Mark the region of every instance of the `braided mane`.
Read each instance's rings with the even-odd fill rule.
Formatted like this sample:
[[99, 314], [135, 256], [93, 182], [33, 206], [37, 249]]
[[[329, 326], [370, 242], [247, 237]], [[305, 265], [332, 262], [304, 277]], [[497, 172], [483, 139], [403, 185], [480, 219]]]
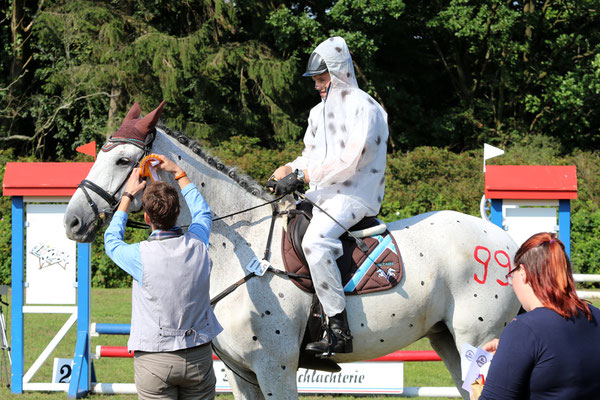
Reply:
[[273, 196], [264, 189], [262, 185], [246, 174], [240, 173], [238, 168], [226, 165], [218, 158], [207, 153], [198, 141], [190, 138], [180, 131], [175, 131], [164, 125], [160, 121], [156, 126], [168, 135], [174, 138], [180, 143], [189, 148], [195, 154], [216, 170], [226, 175], [251, 194], [267, 201], [273, 200]]

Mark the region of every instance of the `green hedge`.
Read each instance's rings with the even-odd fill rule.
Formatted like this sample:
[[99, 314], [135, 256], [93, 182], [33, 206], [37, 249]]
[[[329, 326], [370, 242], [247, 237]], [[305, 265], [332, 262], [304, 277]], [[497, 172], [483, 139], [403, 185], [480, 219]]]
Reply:
[[[420, 147], [408, 153], [397, 153], [389, 155], [386, 176], [386, 194], [380, 217], [387, 221], [409, 217], [421, 213], [438, 210], [448, 209], [479, 216], [479, 204], [484, 188], [484, 176], [482, 170], [482, 151], [452, 152], [444, 148]], [[531, 164], [576, 165], [578, 178], [578, 199], [572, 202], [572, 260], [577, 273], [600, 273], [600, 179], [600, 158], [596, 152], [580, 151], [567, 155], [561, 155], [559, 148], [543, 137], [532, 137], [527, 142], [507, 148], [505, 155], [489, 160], [488, 164]], [[237, 136], [210, 151], [228, 164], [235, 165], [264, 184], [274, 169], [297, 155], [301, 149], [301, 143], [278, 151], [260, 148], [256, 139], [243, 136]], [[114, 265], [105, 255], [103, 249], [103, 239], [100, 234], [92, 246], [92, 283], [94, 287], [125, 287], [131, 285], [131, 278]], [[10, 198], [3, 196], [0, 200], [0, 284], [10, 284], [11, 208]], [[0, 179], [4, 178], [5, 162], [18, 159], [9, 152], [0, 150]], [[126, 241], [140, 241], [148, 234], [142, 230], [127, 232]]]

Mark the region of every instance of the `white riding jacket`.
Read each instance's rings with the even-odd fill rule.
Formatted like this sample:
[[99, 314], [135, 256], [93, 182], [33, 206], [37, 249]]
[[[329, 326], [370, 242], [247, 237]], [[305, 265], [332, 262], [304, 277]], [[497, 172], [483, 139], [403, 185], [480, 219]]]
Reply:
[[327, 97], [310, 111], [308, 126], [304, 138], [305, 147], [301, 155], [289, 164], [293, 169], [308, 169], [310, 187], [306, 194], [312, 201], [320, 204], [338, 194], [351, 196], [364, 205], [368, 210], [367, 215], [377, 215], [383, 199], [385, 186], [385, 174], [388, 133], [387, 114], [379, 104], [369, 95], [358, 87], [349, 50], [343, 38], [333, 37], [320, 44], [315, 50], [325, 61], [331, 77], [331, 82]]

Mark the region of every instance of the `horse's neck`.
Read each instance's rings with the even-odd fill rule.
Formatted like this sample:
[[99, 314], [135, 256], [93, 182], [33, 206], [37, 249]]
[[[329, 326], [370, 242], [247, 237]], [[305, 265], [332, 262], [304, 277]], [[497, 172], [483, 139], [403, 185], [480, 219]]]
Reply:
[[[221, 217], [256, 206], [264, 204], [268, 201], [250, 193], [233, 179], [209, 164], [201, 157], [173, 138], [164, 133], [158, 131], [152, 147], [152, 153], [163, 154], [177, 163], [197, 186], [213, 212], [215, 218]], [[249, 211], [217, 221], [213, 224], [211, 235], [211, 256], [217, 268], [226, 261], [230, 264], [234, 259], [238, 259], [240, 263], [245, 265], [246, 259], [254, 253], [261, 259], [267, 239], [272, 210], [271, 206], [267, 205]], [[190, 223], [190, 214], [186, 206], [182, 206], [182, 211], [178, 224], [184, 226]]]

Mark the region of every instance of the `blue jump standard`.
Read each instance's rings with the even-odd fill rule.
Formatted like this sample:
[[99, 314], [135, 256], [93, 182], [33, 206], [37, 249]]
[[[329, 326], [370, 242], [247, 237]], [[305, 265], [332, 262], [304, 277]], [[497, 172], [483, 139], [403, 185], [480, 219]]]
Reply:
[[101, 323], [97, 323], [95, 329], [96, 333], [100, 334], [119, 335], [130, 335], [130, 324], [123, 324]]

